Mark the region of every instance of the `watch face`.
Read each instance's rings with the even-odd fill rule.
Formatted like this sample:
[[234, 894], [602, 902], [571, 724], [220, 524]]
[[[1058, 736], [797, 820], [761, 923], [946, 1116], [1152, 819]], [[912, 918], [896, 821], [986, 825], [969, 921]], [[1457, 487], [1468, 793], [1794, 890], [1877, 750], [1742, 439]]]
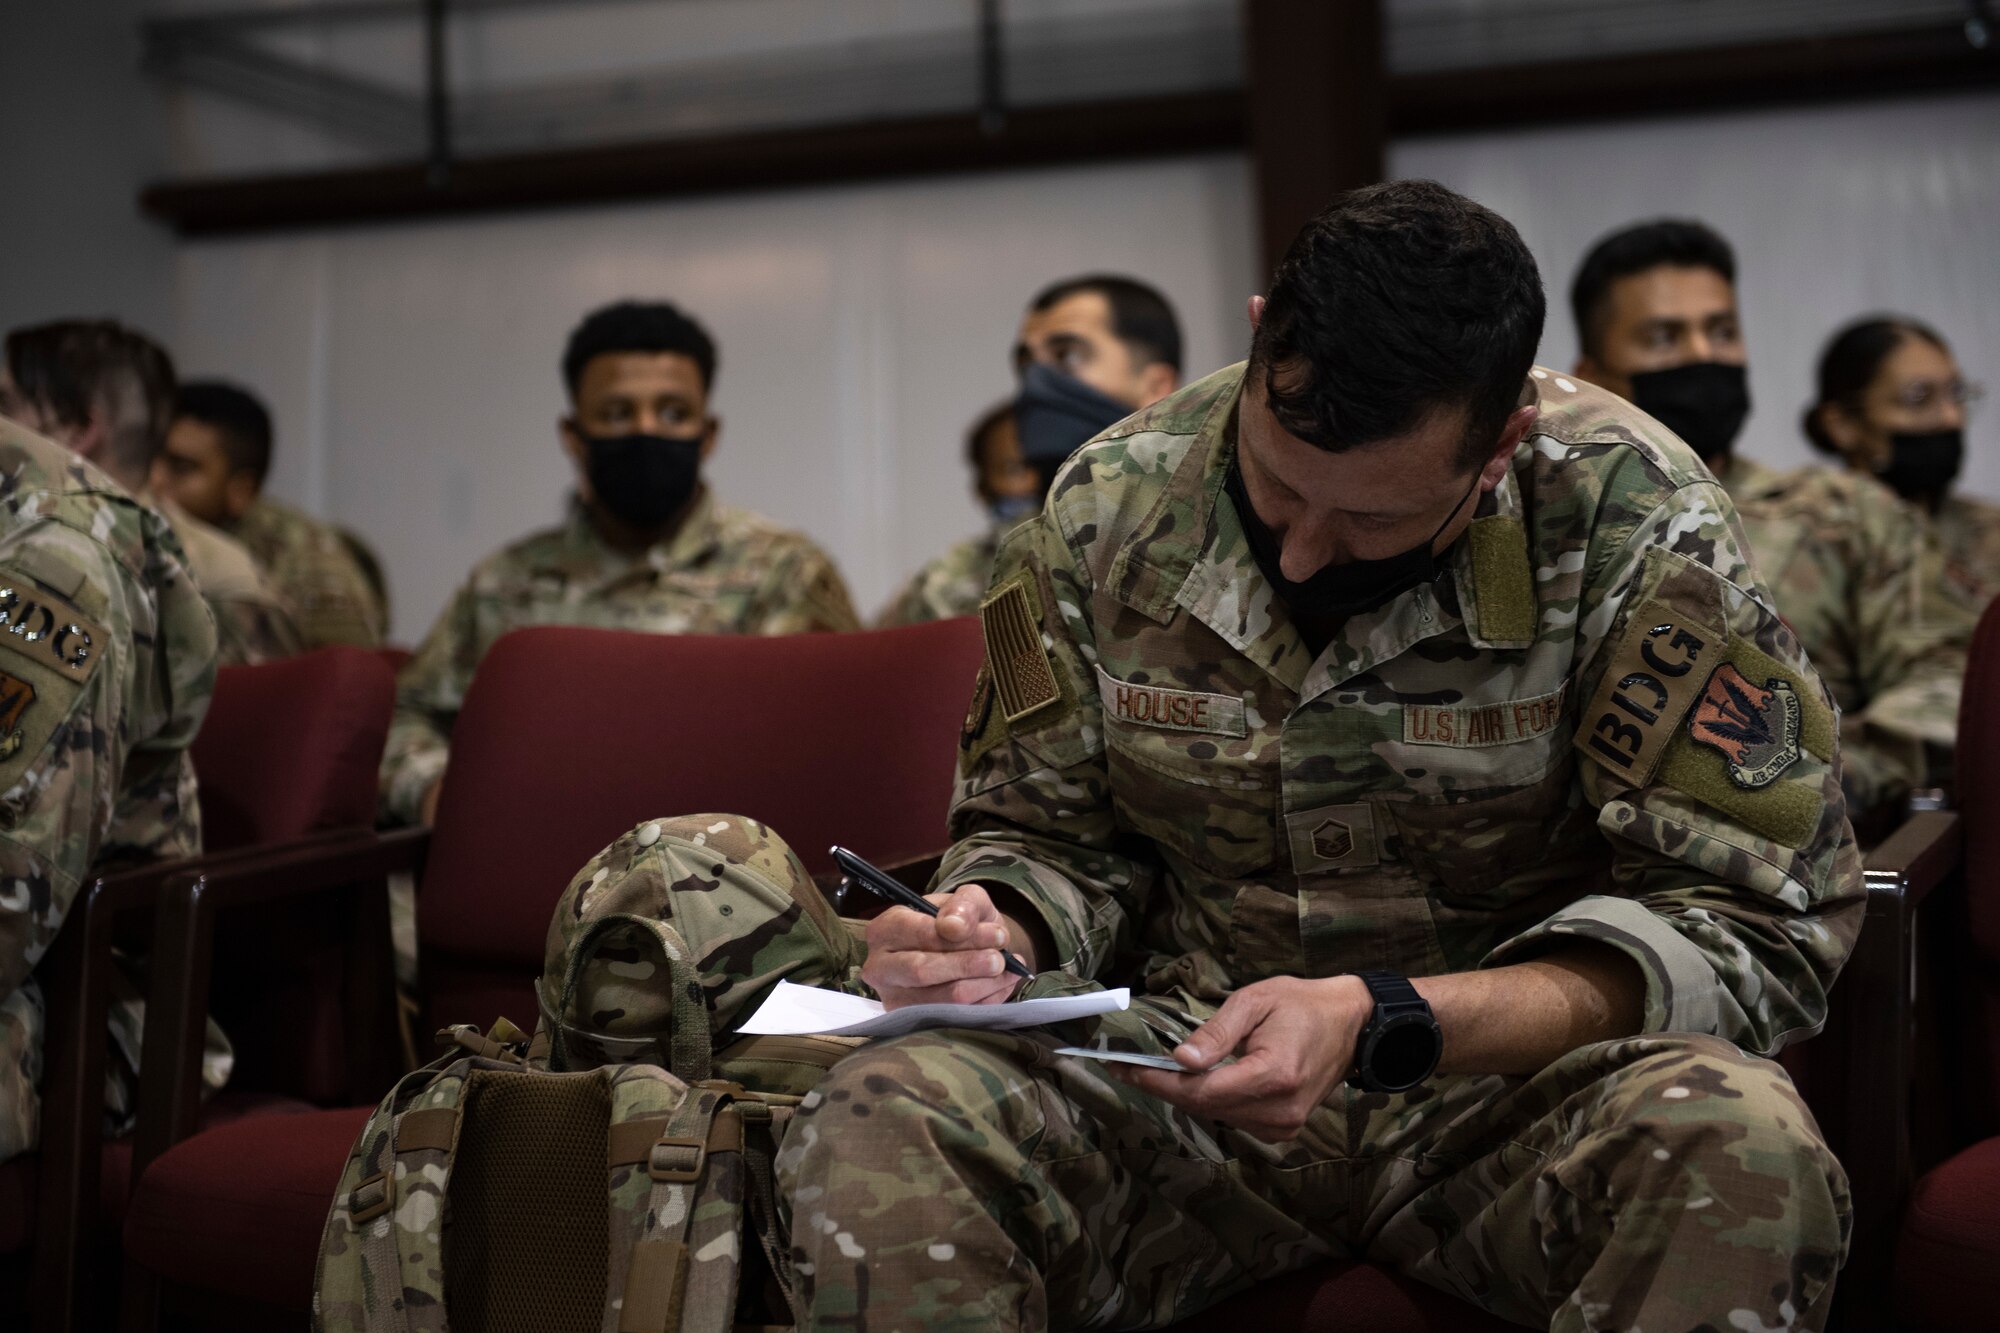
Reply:
[[1373, 1081], [1385, 1091], [1400, 1092], [1415, 1086], [1425, 1080], [1434, 1070], [1441, 1052], [1441, 1038], [1433, 1022], [1424, 1014], [1408, 1014], [1388, 1021], [1370, 1044], [1366, 1059], [1368, 1071]]

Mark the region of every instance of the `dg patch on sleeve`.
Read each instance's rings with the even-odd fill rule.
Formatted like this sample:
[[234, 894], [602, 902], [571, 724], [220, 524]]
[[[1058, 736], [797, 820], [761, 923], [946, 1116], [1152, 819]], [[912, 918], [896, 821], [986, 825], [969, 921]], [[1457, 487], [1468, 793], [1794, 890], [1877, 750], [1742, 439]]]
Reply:
[[110, 647], [108, 633], [67, 602], [16, 569], [0, 569], [0, 790], [11, 786], [41, 752]]

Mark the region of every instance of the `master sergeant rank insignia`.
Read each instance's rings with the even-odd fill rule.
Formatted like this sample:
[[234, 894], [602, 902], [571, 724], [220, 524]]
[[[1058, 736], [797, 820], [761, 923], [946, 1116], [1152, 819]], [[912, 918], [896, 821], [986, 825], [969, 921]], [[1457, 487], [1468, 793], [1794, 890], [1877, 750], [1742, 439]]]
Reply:
[[1713, 670], [1689, 721], [1689, 733], [1695, 741], [1719, 751], [1726, 760], [1731, 781], [1741, 788], [1754, 790], [1770, 785], [1800, 758], [1801, 703], [1790, 683], [1772, 676], [1762, 688], [1754, 684], [1731, 663], [1725, 662]]

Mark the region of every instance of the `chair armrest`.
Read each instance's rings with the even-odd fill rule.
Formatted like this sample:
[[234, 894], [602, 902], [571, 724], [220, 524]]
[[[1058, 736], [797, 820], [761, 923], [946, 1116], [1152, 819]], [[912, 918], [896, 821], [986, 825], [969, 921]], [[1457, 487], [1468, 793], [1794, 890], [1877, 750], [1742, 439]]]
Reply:
[[429, 847], [429, 829], [401, 830], [386, 834], [357, 829], [316, 842], [268, 849], [175, 875], [163, 894], [157, 919], [142, 1060], [144, 1070], [132, 1165], [134, 1184], [153, 1160], [191, 1133], [198, 1116], [202, 1087], [200, 1073], [208, 1012], [216, 912], [227, 908], [295, 899], [331, 892], [352, 893], [345, 974], [350, 1075], [371, 1088], [400, 1072], [400, 1043], [395, 1022], [395, 987], [386, 893], [389, 874], [420, 871]]
[[[175, 878], [244, 863], [272, 848], [238, 850], [133, 866], [96, 877], [79, 891], [47, 957], [36, 970], [48, 1017], [44, 1046], [45, 1071], [42, 1083], [42, 1133], [35, 1227], [35, 1327], [70, 1327], [81, 1315], [80, 1258], [97, 1223], [106, 1079], [106, 1031], [114, 976], [120, 971], [113, 952], [123, 923], [141, 911], [153, 912]], [[321, 848], [348, 835], [331, 830], [284, 845], [289, 849]]]
[[1922, 811], [1914, 813], [1866, 858], [1864, 873], [1871, 901], [1879, 894], [1899, 895], [1913, 906], [1921, 903], [1943, 880], [1959, 868], [1963, 855], [1963, 828], [1959, 814], [1949, 811]]
[[1825, 1065], [1834, 1105], [1823, 1106], [1830, 1145], [1849, 1173], [1854, 1219], [1849, 1261], [1841, 1280], [1834, 1322], [1843, 1330], [1892, 1327], [1891, 1268], [1897, 1226], [1912, 1183], [1916, 1132], [1915, 1084], [1925, 1075], [1918, 1057], [1920, 984], [1918, 911], [1944, 897], [1963, 864], [1963, 826], [1956, 812], [1916, 812], [1865, 859], [1864, 871], [1867, 899], [1860, 935], [1831, 998], [1826, 1036], [1814, 1043], [1814, 1080]]

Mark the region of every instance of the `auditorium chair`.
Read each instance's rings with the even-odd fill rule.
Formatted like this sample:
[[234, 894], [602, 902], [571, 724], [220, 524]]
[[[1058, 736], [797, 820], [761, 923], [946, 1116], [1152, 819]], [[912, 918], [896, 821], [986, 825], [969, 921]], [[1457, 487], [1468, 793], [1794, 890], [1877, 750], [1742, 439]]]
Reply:
[[[524, 628], [500, 639], [479, 666], [458, 719], [434, 829], [384, 838], [352, 859], [374, 875], [405, 869], [417, 874], [421, 1031], [506, 1016], [531, 1029], [550, 911], [573, 873], [605, 844], [648, 816], [720, 811], [761, 818], [786, 837], [815, 876], [832, 871], [828, 848], [839, 841], [887, 868], [921, 863], [943, 851], [957, 743], [983, 645], [977, 621], [963, 619], [867, 633], [769, 638], [669, 636], [559, 627]], [[170, 1279], [164, 1308], [205, 1329], [303, 1327], [318, 1241], [340, 1171], [371, 1106], [223, 1126], [182, 1139], [185, 1093], [180, 1117], [161, 1137], [173, 1143], [139, 1181], [128, 1216], [125, 1328], [154, 1328], [161, 1314], [157, 1277]], [[211, 903], [267, 899], [290, 891], [283, 865], [254, 865], [203, 876], [195, 888]], [[174, 985], [183, 995], [176, 1050], [163, 1056], [186, 1086], [198, 1054], [193, 1018], [201, 1006], [200, 974], [192, 971]], [[198, 960], [200, 923], [182, 912], [169, 961]]]
[[[1934, 1077], [1922, 1088], [1934, 1114], [1926, 1118], [1919, 1112], [1912, 1126], [1917, 1169], [1945, 1157], [1917, 1180], [1902, 1218], [1894, 1259], [1894, 1326], [1914, 1330], [2000, 1330], [2000, 601], [1989, 606], [1978, 627], [1965, 679], [1956, 755], [1957, 794], [1963, 821], [1962, 896], [1949, 900], [1931, 932], [1924, 960], [1936, 970], [1935, 1001], [1930, 1012], [1938, 1039], [1926, 1052]], [[1942, 1137], [1941, 1151], [1925, 1153], [1927, 1128]]]
[[[204, 856], [99, 877], [82, 888], [48, 957], [37, 970], [48, 1007], [41, 1149], [0, 1165], [0, 1255], [8, 1255], [9, 1294], [0, 1294], [0, 1314], [13, 1306], [21, 1270], [27, 1267], [34, 1328], [43, 1332], [81, 1327], [93, 1302], [86, 1269], [99, 1263], [123, 1220], [136, 1161], [133, 1137], [102, 1141], [107, 1015], [115, 971], [112, 946], [145, 942], [145, 926], [165, 886], [184, 873], [238, 862], [272, 846], [327, 849], [366, 835], [375, 805], [376, 773], [389, 721], [393, 678], [375, 655], [351, 648], [333, 648], [266, 665], [222, 668], [217, 677], [211, 706], [193, 746], [204, 824]], [[237, 1078], [201, 1112], [206, 1122], [219, 1124], [261, 1114], [312, 1109], [308, 1103], [265, 1090], [252, 1078]], [[255, 1074], [254, 1042], [242, 1046], [251, 1068]]]

